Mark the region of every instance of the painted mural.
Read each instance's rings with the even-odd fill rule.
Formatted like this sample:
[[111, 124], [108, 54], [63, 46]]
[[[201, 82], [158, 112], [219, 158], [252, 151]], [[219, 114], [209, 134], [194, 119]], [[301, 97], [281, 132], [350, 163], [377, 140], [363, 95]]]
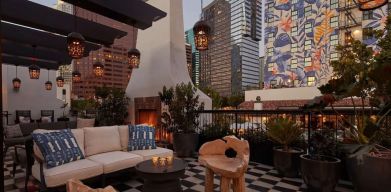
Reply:
[[[335, 52], [335, 46], [332, 46], [332, 36], [340, 38], [340, 24], [333, 25], [333, 19], [340, 21], [339, 16], [339, 9], [335, 2], [338, 4], [338, 0], [266, 0], [265, 22], [267, 23], [265, 30], [266, 64], [264, 70], [264, 75], [265, 89], [277, 85], [277, 87], [306, 86], [318, 86], [327, 82], [332, 74], [332, 70], [329, 64], [332, 53]], [[387, 13], [387, 5], [373, 11], [371, 18], [360, 23], [360, 28], [368, 28], [379, 29], [383, 27]], [[377, 49], [376, 44], [376, 39], [372, 38], [368, 38], [363, 42]], [[341, 42], [339, 38], [337, 44]], [[361, 12], [356, 14], [362, 14]]]

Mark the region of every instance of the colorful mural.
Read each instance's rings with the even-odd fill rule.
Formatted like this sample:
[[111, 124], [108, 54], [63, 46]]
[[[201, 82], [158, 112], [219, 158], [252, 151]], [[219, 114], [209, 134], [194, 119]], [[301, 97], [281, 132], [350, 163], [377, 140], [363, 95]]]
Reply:
[[[329, 64], [331, 59], [337, 59], [332, 57], [336, 45], [342, 42], [340, 33], [345, 33], [346, 28], [343, 28], [340, 16], [346, 15], [339, 6], [343, 0], [266, 0], [265, 22], [268, 24], [265, 30], [266, 64], [264, 70], [264, 77], [265, 87], [275, 86], [280, 87], [318, 86], [327, 82], [332, 74], [332, 70]], [[387, 5], [375, 10], [370, 18], [362, 22], [360, 17], [359, 28], [368, 28], [379, 29], [383, 27], [387, 13]], [[376, 39], [372, 38], [367, 38], [363, 42], [371, 46], [376, 50]], [[363, 13], [356, 8], [352, 9], [361, 17]]]

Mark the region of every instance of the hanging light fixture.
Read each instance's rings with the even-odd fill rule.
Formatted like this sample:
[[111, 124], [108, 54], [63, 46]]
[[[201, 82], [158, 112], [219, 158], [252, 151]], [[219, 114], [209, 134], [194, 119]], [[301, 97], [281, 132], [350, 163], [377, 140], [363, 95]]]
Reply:
[[99, 61], [93, 64], [93, 71], [96, 77], [102, 77], [104, 74], [104, 65], [100, 62]]
[[17, 64], [15, 68], [16, 68], [16, 77], [12, 80], [13, 88], [16, 92], [17, 91], [20, 89], [21, 85], [21, 81], [17, 76], [17, 66], [18, 68]]
[[[30, 80], [31, 79], [39, 79], [40, 73], [40, 68], [35, 64], [37, 60], [37, 59], [38, 58], [33, 58], [33, 64], [29, 66], [28, 70], [29, 69]], [[33, 45], [34, 53], [34, 57], [36, 56], [36, 45]]]
[[50, 71], [48, 68], [48, 81], [45, 82], [45, 89], [48, 90], [52, 90], [52, 83], [49, 78]]
[[76, 70], [72, 72], [72, 81], [76, 83], [80, 82], [81, 80], [81, 73], [77, 70]]
[[62, 76], [58, 76], [56, 79], [57, 88], [58, 87], [63, 87], [64, 85], [64, 78]]
[[[139, 50], [134, 47], [135, 48], [131, 48], [128, 52], [128, 63], [130, 67], [135, 69], [139, 68], [140, 63], [140, 59], [141, 55]], [[136, 34], [136, 29], [137, 28], [133, 27], [133, 43], [136, 44], [136, 38], [135, 32]]]
[[193, 28], [195, 44], [196, 49], [200, 51], [203, 51], [208, 49], [209, 40], [210, 30], [211, 30], [209, 26], [206, 21], [203, 20], [203, 16], [202, 12], [203, 6], [203, 0], [201, 0], [201, 16], [200, 21], [199, 21], [195, 24]]
[[[85, 49], [85, 40], [83, 36], [79, 33], [75, 32], [71, 32], [67, 37], [67, 44], [68, 52], [69, 56], [75, 59], [79, 59], [83, 57]], [[77, 10], [75, 6], [74, 7], [74, 29], [76, 32], [77, 28]]]

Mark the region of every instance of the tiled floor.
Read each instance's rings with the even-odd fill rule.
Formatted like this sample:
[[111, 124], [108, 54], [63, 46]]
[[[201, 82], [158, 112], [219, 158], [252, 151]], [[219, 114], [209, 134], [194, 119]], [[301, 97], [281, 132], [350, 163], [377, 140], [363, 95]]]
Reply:
[[[261, 192], [266, 191], [275, 192], [279, 191], [283, 192], [298, 191], [306, 191], [305, 186], [301, 178], [281, 178], [273, 168], [269, 166], [256, 163], [250, 163], [248, 171], [246, 175], [246, 192]], [[204, 182], [205, 172], [203, 167], [194, 159], [190, 158], [184, 159], [188, 162], [188, 166], [186, 170], [185, 175], [182, 179], [182, 185], [184, 192], [189, 192], [204, 191]], [[12, 177], [12, 157], [8, 154], [5, 159], [5, 192], [15, 192], [24, 191], [24, 169], [19, 166], [17, 168], [15, 178]], [[138, 179], [130, 179], [113, 178], [109, 182], [113, 187], [119, 191], [133, 192], [137, 192], [141, 191], [142, 185], [142, 180]], [[348, 192], [352, 191], [352, 186], [348, 183], [342, 182], [336, 187], [336, 191], [343, 192]], [[29, 184], [28, 191], [38, 191], [38, 184], [35, 179], [31, 178]], [[214, 181], [215, 185], [215, 191], [219, 191], [219, 179], [217, 176]]]

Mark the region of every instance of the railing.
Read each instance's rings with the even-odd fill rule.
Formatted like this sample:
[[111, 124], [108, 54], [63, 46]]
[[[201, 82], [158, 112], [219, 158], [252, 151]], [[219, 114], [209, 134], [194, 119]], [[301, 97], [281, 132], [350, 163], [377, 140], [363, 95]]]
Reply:
[[[305, 141], [310, 139], [311, 132], [318, 131], [326, 131], [331, 132], [334, 136], [335, 141], [342, 141], [350, 135], [348, 130], [349, 124], [355, 124], [356, 116], [355, 112], [350, 109], [338, 109], [336, 110], [324, 110], [320, 112], [306, 112], [302, 110], [207, 110], [199, 112], [198, 127], [198, 131], [200, 134], [200, 143], [216, 139], [226, 135], [233, 134], [241, 138], [249, 140], [250, 146], [252, 148], [251, 153], [252, 161], [268, 164], [272, 164], [272, 149], [275, 144], [268, 139], [266, 135], [266, 124], [271, 118], [280, 117], [288, 117], [301, 124], [305, 131], [301, 143], [297, 143], [296, 145], [303, 148], [308, 148]], [[382, 126], [383, 127], [391, 127], [391, 116], [387, 116]], [[379, 112], [368, 108], [363, 113], [368, 115], [375, 114]]]

